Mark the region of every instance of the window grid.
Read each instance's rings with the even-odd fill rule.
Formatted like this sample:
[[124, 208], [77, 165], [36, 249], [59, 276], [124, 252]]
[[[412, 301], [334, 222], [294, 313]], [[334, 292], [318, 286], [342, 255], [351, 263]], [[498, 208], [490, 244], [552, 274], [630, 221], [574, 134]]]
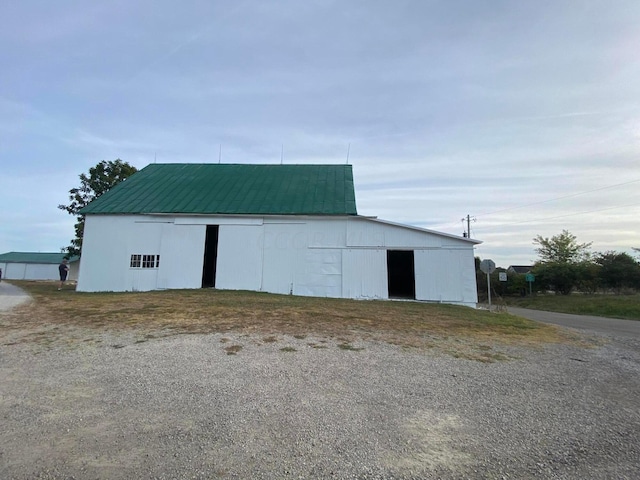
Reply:
[[132, 254], [130, 258], [130, 268], [159, 268], [160, 255], [145, 254]]
[[131, 255], [130, 264], [130, 268], [139, 268], [141, 265], [141, 255], [133, 254]]

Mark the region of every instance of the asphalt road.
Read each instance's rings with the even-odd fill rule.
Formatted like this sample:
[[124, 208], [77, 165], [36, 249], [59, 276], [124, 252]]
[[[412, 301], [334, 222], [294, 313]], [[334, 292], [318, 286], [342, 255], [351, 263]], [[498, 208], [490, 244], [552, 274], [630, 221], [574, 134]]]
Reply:
[[636, 339], [640, 338], [640, 321], [616, 319], [602, 317], [578, 315], [543, 311], [509, 307], [509, 312], [522, 317], [536, 321], [553, 324], [580, 330], [602, 334]]

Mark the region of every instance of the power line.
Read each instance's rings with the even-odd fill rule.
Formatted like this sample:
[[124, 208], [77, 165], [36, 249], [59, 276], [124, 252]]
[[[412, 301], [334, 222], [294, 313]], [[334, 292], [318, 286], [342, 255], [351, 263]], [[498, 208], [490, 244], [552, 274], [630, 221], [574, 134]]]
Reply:
[[547, 200], [536, 202], [514, 207], [499, 210], [487, 213], [478, 214], [476, 217], [487, 216], [512, 210], [538, 205], [555, 201], [587, 194], [607, 189], [613, 188], [630, 184], [640, 182], [640, 179], [629, 181], [618, 184], [602, 187], [595, 189], [582, 192], [554, 198]]
[[[527, 223], [532, 223], [542, 221], [568, 217], [592, 213], [595, 213], [614, 209], [640, 205], [640, 203], [636, 203], [632, 204], [629, 204], [606, 208], [575, 213], [562, 215], [551, 217], [540, 218], [532, 220], [525, 220], [517, 222], [497, 225], [499, 227], [515, 225]], [[490, 227], [478, 227], [481, 229]], [[491, 228], [496, 228], [496, 226], [492, 226]]]

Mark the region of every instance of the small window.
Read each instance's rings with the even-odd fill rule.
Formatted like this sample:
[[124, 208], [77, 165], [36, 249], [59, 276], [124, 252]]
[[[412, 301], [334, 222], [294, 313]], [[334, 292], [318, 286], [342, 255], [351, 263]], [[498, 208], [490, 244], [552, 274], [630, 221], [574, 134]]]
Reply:
[[141, 264], [141, 255], [133, 254], [131, 256], [130, 264], [130, 268], [140, 268]]
[[136, 254], [132, 254], [130, 261], [130, 268], [159, 268], [160, 255], [153, 255], [149, 254], [147, 255]]
[[142, 268], [154, 268], [155, 266], [155, 255], [143, 255], [142, 262]]

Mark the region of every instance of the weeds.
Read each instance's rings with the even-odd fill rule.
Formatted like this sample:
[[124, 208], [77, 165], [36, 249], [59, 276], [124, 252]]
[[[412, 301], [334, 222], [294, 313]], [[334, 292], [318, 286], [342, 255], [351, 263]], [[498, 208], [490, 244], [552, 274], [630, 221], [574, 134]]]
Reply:
[[243, 347], [244, 346], [240, 345], [235, 344], [237, 345], [232, 345], [225, 348], [223, 349], [226, 351], [227, 355], [234, 355], [241, 351]]

